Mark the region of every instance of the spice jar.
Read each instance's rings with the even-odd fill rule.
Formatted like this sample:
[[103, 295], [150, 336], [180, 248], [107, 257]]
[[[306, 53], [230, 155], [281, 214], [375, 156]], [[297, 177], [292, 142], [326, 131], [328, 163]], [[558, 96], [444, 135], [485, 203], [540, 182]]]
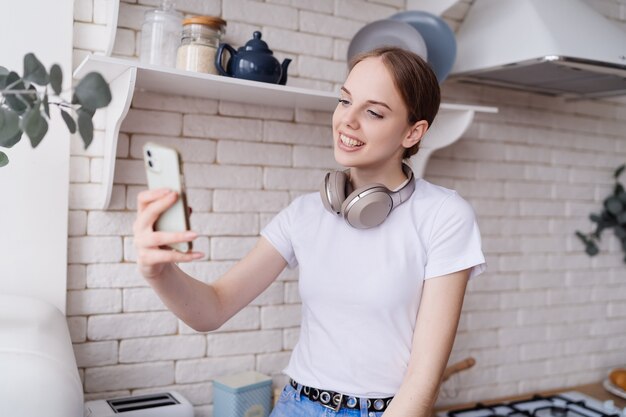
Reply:
[[162, 0], [160, 8], [146, 12], [142, 26], [141, 33], [140, 62], [147, 64], [174, 67], [176, 63], [177, 50], [180, 40], [181, 22], [184, 16], [175, 10], [172, 0]]
[[183, 29], [181, 42], [177, 52], [177, 68], [192, 71], [214, 74], [218, 74], [214, 64], [216, 52], [225, 30], [226, 21], [218, 17], [210, 16], [195, 16], [183, 20]]

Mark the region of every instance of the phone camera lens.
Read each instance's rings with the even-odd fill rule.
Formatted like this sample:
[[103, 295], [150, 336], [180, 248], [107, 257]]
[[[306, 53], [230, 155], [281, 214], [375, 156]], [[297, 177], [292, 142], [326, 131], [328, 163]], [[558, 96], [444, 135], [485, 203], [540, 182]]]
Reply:
[[151, 157], [152, 155], [150, 150], [147, 150], [146, 153], [148, 157]]
[[152, 161], [148, 161], [148, 164], [151, 169], [153, 166], [153, 165]]

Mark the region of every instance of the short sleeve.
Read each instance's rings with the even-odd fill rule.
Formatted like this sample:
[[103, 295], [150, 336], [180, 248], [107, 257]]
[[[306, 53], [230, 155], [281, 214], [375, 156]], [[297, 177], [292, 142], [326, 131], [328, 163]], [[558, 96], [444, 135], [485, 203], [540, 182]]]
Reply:
[[425, 268], [425, 279], [441, 276], [469, 268], [472, 268], [470, 272], [470, 279], [484, 272], [487, 267], [481, 245], [481, 238], [473, 207], [455, 191], [446, 198], [435, 217], [427, 252], [427, 262]]
[[298, 262], [296, 258], [292, 242], [292, 224], [294, 208], [294, 201], [289, 206], [279, 212], [261, 231], [261, 235], [267, 239], [288, 263], [288, 267], [293, 269], [298, 266]]

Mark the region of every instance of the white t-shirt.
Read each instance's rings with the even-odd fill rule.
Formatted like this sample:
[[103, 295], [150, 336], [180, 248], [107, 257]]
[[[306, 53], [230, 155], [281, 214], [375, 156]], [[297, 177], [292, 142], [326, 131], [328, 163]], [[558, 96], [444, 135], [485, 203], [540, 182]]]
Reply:
[[302, 321], [299, 341], [294, 349], [285, 373], [303, 385], [364, 397], [391, 397], [398, 391], [408, 366], [414, 329], [424, 280], [472, 267], [470, 279], [487, 270], [481, 247], [481, 238], [473, 209], [457, 192], [416, 178], [416, 188], [408, 201], [393, 210], [380, 226], [365, 230], [352, 228], [342, 218], [327, 211], [323, 206], [319, 193], [306, 194], [297, 198], [260, 232], [278, 251], [292, 268], [299, 266], [299, 288], [302, 301]]

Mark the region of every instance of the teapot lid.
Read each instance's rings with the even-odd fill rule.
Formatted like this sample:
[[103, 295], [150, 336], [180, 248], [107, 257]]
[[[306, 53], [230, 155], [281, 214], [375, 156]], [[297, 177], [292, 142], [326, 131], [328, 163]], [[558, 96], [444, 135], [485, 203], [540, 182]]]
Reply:
[[247, 51], [252, 51], [272, 54], [272, 52], [265, 41], [261, 40], [262, 35], [260, 31], [253, 31], [253, 39], [249, 40], [245, 45], [244, 50]]

